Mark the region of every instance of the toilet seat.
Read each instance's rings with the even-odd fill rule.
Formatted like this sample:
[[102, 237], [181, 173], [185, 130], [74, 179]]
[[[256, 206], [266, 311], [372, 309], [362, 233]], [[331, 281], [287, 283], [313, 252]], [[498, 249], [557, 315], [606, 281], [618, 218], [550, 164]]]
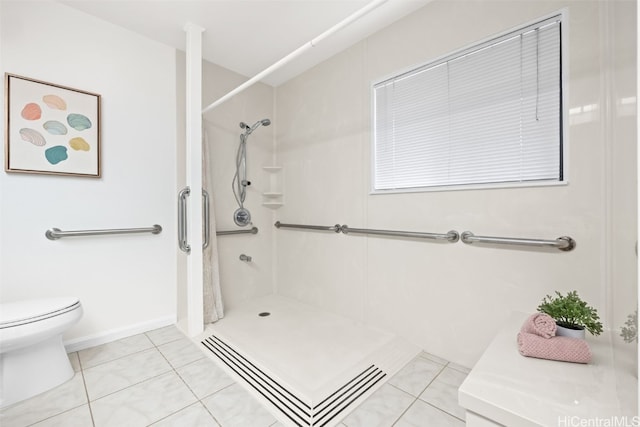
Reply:
[[9, 303], [2, 303], [0, 313], [0, 329], [10, 328], [40, 321], [72, 311], [80, 307], [80, 302], [78, 298], [71, 297], [65, 298], [54, 298], [18, 301]]

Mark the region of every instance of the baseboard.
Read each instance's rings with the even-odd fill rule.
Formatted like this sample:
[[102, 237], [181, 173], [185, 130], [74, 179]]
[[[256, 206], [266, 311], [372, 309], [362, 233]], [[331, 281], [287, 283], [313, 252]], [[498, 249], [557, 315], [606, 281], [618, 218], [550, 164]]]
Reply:
[[73, 352], [100, 345], [145, 332], [167, 326], [175, 324], [177, 319], [176, 315], [175, 314], [127, 326], [122, 328], [114, 329], [95, 334], [69, 340], [64, 342], [65, 348], [68, 353]]

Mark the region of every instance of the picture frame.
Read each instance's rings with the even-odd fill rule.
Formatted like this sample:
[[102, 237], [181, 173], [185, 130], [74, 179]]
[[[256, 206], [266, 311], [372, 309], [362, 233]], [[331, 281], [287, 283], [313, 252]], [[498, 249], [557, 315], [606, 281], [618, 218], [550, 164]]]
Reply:
[[45, 174], [97, 178], [101, 177], [101, 155], [100, 122], [101, 95], [77, 89], [12, 74], [5, 72], [5, 172], [13, 173]]

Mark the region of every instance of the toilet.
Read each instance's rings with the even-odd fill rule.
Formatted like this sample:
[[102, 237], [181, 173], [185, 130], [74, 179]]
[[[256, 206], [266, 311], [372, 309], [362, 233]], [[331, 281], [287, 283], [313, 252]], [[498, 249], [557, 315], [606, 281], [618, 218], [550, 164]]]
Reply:
[[0, 304], [0, 374], [2, 385], [0, 392], [0, 408], [4, 407], [36, 395], [62, 384], [73, 377], [74, 372], [62, 341], [62, 335], [81, 318], [83, 311], [79, 298], [67, 297], [63, 298], [33, 299]]

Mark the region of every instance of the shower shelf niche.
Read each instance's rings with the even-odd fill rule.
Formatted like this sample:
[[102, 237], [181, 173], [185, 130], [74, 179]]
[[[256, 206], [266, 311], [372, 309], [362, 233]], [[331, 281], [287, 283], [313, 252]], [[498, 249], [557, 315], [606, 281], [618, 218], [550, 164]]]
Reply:
[[268, 188], [263, 191], [262, 194], [263, 198], [262, 205], [269, 208], [276, 209], [283, 206], [283, 193], [281, 192], [282, 184], [282, 166], [263, 166], [263, 170], [268, 173]]

